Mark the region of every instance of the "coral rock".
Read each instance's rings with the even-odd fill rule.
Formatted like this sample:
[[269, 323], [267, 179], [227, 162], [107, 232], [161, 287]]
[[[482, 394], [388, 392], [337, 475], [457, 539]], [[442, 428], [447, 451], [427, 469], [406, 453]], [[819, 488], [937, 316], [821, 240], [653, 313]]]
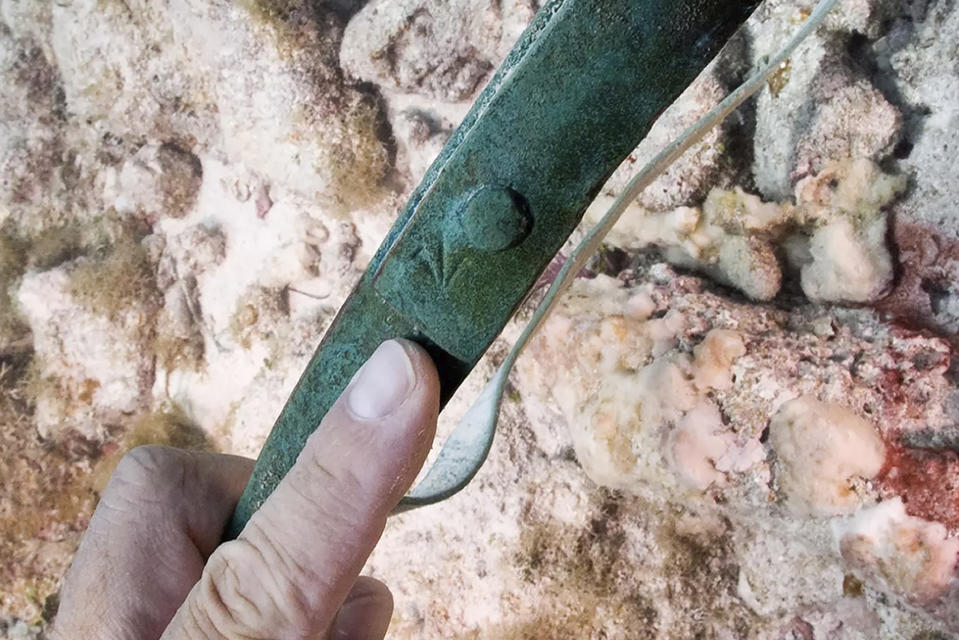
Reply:
[[[701, 492], [726, 478], [719, 469], [741, 471], [764, 458], [758, 441], [742, 442], [724, 425], [717, 406], [706, 394], [731, 387], [730, 366], [746, 352], [742, 338], [734, 331], [714, 329], [692, 351], [676, 350], [676, 338], [686, 330], [680, 314], [670, 313], [659, 319], [647, 319], [646, 312], [630, 317], [629, 310], [648, 305], [648, 294], [641, 290], [634, 293], [623, 290], [617, 282], [601, 277], [589, 282], [580, 281], [570, 301], [550, 318], [539, 346], [532, 347], [543, 369], [535, 369], [553, 385], [553, 394], [569, 419], [578, 458], [594, 481], [613, 488], [644, 492], [644, 484], [678, 490], [678, 484]], [[595, 301], [602, 290], [610, 293], [597, 308]], [[602, 387], [588, 380], [597, 373], [602, 377]]]
[[947, 536], [946, 528], [940, 524], [906, 515], [901, 499], [892, 499], [866, 509], [847, 521], [837, 521], [833, 526], [843, 558], [863, 580], [899, 597], [914, 605], [942, 615], [954, 630], [959, 619], [955, 611], [959, 598], [959, 580], [956, 575], [956, 568], [959, 561], [959, 539]]
[[732, 190], [712, 189], [701, 207], [681, 207], [665, 213], [638, 212], [623, 217], [609, 236], [613, 244], [630, 248], [658, 245], [672, 264], [702, 271], [722, 283], [737, 288], [753, 300], [768, 301], [777, 295], [783, 283], [783, 268], [776, 254], [784, 253], [791, 267], [801, 271], [802, 290], [813, 300], [840, 302], [874, 302], [886, 292], [893, 278], [892, 260], [886, 242], [887, 221], [884, 209], [905, 187], [905, 177], [883, 173], [876, 164], [863, 158], [830, 164], [818, 175], [804, 179], [796, 186], [796, 205], [768, 203], [738, 187]]
[[355, 77], [390, 85], [399, 91], [422, 94], [448, 101], [465, 100], [473, 94], [505, 54], [518, 32], [532, 16], [535, 4], [524, 0], [501, 5], [475, 1], [451, 2], [436, 0], [407, 0], [398, 3], [379, 0], [367, 4], [353, 19], [345, 31], [340, 63]]
[[18, 291], [19, 304], [33, 331], [37, 380], [33, 383], [36, 405], [35, 421], [43, 437], [56, 437], [73, 429], [92, 437], [98, 435], [106, 425], [143, 407], [152, 382], [152, 358], [146, 344], [150, 328], [145, 321], [149, 316], [149, 308], [141, 304], [111, 318], [90, 309], [71, 295], [70, 265], [49, 271], [26, 274]]
[[202, 167], [198, 158], [174, 144], [146, 145], [139, 150], [136, 155], [125, 163], [119, 175], [118, 195], [115, 205], [117, 211], [135, 213], [156, 217], [166, 216], [181, 218], [186, 215], [195, 203], [202, 180]]

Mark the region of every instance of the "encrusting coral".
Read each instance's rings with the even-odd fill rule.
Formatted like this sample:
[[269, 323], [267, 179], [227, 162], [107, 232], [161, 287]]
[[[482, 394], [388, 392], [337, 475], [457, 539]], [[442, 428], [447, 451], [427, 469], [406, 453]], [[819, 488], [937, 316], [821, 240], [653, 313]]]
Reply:
[[[672, 500], [694, 508], [726, 514], [746, 530], [765, 526], [765, 517], [783, 518], [797, 529], [772, 535], [829, 538], [843, 515], [865, 513], [874, 505], [909, 498], [908, 522], [925, 528], [940, 547], [933, 573], [948, 584], [958, 556], [950, 551], [956, 543], [952, 506], [944, 506], [932, 521], [914, 511], [930, 503], [953, 505], [947, 482], [930, 487], [931, 495], [913, 503], [912, 481], [890, 484], [891, 465], [905, 465], [901, 442], [905, 432], [948, 429], [951, 418], [938, 410], [954, 388], [946, 372], [949, 349], [945, 343], [917, 335], [880, 329], [871, 311], [858, 318], [829, 315], [809, 319], [768, 311], [760, 316], [700, 290], [694, 283], [656, 265], [620, 279], [601, 276], [575, 282], [567, 299], [555, 311], [519, 366], [521, 386], [538, 397], [552, 397], [570, 430], [577, 459], [591, 479], [601, 485], [653, 500]], [[882, 560], [854, 561], [848, 552], [831, 552], [859, 571], [868, 586], [888, 593], [952, 626], [956, 623], [946, 611], [959, 600], [959, 591], [944, 590], [932, 599], [923, 596], [923, 581], [894, 583], [877, 579], [872, 564], [909, 567], [915, 562], [891, 547]], [[746, 594], [758, 611], [771, 604], [755, 585]], [[929, 401], [935, 411], [908, 410]], [[783, 334], [775, 328], [789, 325], [796, 334]], [[912, 361], [926, 362], [920, 372]]]
[[905, 177], [886, 174], [868, 158], [831, 163], [817, 174], [797, 182], [795, 203], [767, 203], [738, 187], [728, 190], [713, 188], [700, 207], [681, 207], [665, 213], [632, 212], [619, 222], [610, 236], [611, 243], [636, 249], [653, 245], [661, 248], [667, 260], [676, 265], [696, 269], [744, 292], [750, 299], [764, 301], [774, 298], [782, 287], [784, 266], [779, 256], [784, 255], [786, 264], [800, 274], [802, 290], [811, 300], [866, 303], [880, 298], [892, 282], [893, 266], [886, 240], [888, 225], [885, 209], [906, 186]]
[[692, 348], [679, 348], [678, 338], [688, 330], [682, 314], [672, 310], [659, 317], [649, 317], [657, 307], [643, 287], [629, 292], [620, 282], [601, 275], [592, 281], [580, 282], [546, 324], [542, 335], [530, 347], [532, 356], [524, 368], [524, 377], [534, 388], [549, 389], [567, 417], [578, 459], [595, 482], [617, 489], [634, 490], [645, 485], [669, 491], [704, 491], [713, 485], [724, 485], [726, 472], [742, 472], [764, 458], [758, 438], [743, 438], [727, 427], [713, 398], [732, 386], [731, 366], [747, 352], [742, 337], [732, 329], [712, 329]]
[[959, 596], [959, 581], [955, 574], [957, 559], [959, 555], [959, 539], [949, 533], [942, 524], [907, 515], [901, 498], [897, 497], [864, 509], [850, 519], [834, 521], [833, 528], [842, 557], [857, 575], [871, 584], [879, 585], [887, 592], [912, 604], [932, 611], [954, 627], [958, 621], [955, 606]]
[[841, 405], [821, 402], [811, 396], [802, 396], [783, 404], [771, 418], [769, 427], [771, 448], [776, 454], [780, 469], [776, 476], [779, 488], [785, 493], [790, 508], [799, 515], [829, 516], [854, 512], [863, 504], [856, 485], [874, 478], [882, 468], [885, 457], [884, 444], [875, 427]]

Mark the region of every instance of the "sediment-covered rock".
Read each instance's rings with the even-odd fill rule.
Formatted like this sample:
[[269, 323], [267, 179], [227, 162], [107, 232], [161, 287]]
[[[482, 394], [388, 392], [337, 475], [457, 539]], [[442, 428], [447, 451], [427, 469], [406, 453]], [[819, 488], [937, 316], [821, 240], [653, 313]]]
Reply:
[[[397, 601], [391, 633], [397, 638], [866, 638], [928, 640], [959, 633], [954, 612], [959, 509], [959, 393], [954, 356], [959, 328], [956, 148], [958, 8], [952, 2], [844, 0], [830, 20], [773, 75], [766, 89], [670, 168], [627, 212], [603, 251], [519, 362], [490, 459], [467, 489], [447, 502], [393, 518], [366, 569], [392, 586]], [[300, 372], [408, 196], [540, 3], [418, 0], [355, 2], [0, 0], [0, 387], [0, 436], [5, 454], [0, 467], [0, 616], [0, 636], [36, 637], [53, 614], [57, 585], [109, 469], [130, 445], [158, 442], [255, 455]], [[807, 16], [812, 3], [766, 0], [744, 32], [662, 118], [604, 188], [586, 217], [594, 220], [638, 168], [777, 48]], [[439, 431], [447, 434], [518, 331], [513, 323], [451, 404]]]

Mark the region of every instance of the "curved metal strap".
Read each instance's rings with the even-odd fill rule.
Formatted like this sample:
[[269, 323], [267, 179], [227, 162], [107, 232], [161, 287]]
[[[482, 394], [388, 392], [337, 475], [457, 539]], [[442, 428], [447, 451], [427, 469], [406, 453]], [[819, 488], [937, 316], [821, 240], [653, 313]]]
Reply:
[[504, 363], [483, 390], [478, 398], [460, 421], [443, 446], [438, 457], [423, 479], [406, 495], [392, 513], [396, 514], [418, 507], [436, 503], [457, 493], [470, 482], [484, 462], [491, 448], [498, 420], [499, 408], [508, 371]]

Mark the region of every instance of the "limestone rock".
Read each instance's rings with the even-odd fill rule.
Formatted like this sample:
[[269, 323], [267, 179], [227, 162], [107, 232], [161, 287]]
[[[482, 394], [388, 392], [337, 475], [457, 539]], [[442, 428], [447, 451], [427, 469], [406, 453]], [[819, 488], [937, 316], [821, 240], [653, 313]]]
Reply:
[[418, 94], [451, 102], [468, 99], [481, 86], [508, 51], [520, 31], [532, 16], [536, 4], [527, 0], [502, 4], [473, 0], [450, 2], [438, 0], [406, 0], [399, 2], [376, 0], [363, 8], [351, 21], [344, 35], [341, 62], [346, 70], [355, 77], [388, 85], [399, 91]]
[[[959, 531], [959, 506], [948, 490], [959, 472], [959, 461], [948, 451], [910, 449], [910, 433], [950, 433], [952, 420], [941, 407], [954, 388], [946, 372], [949, 349], [945, 342], [899, 331], [888, 333], [870, 312], [831, 314], [824, 330], [823, 318], [781, 317], [704, 294], [691, 280], [652, 268], [635, 288], [602, 277], [574, 284], [569, 299], [556, 310], [520, 368], [521, 388], [530, 389], [537, 398], [526, 397], [527, 412], [538, 397], [549, 396], [568, 425], [577, 459], [592, 479], [603, 486], [697, 510], [715, 510], [737, 521], [734, 536], [743, 542], [739, 596], [761, 615], [799, 613], [816, 628], [836, 628], [835, 616], [855, 616], [857, 628], [876, 630], [877, 622], [864, 603], [842, 601], [842, 570], [862, 564], [832, 549], [829, 517], [857, 512], [880, 500], [908, 499], [908, 516], [934, 524], [938, 543], [952, 549]], [[764, 573], [764, 562], [780, 562], [785, 553], [791, 566], [807, 566], [810, 572], [774, 578]], [[899, 586], [869, 578], [869, 587], [885, 594], [917, 593], [920, 585]], [[905, 548], [875, 561], [882, 567], [915, 565]], [[955, 628], [947, 606], [922, 609], [942, 623]], [[952, 580], [954, 566], [941, 564], [937, 580]], [[768, 444], [759, 442], [768, 426]], [[821, 593], [807, 593], [813, 582]]]
[[838, 78], [821, 79], [816, 89], [821, 95], [813, 96], [817, 106], [809, 130], [797, 141], [795, 167], [792, 176], [793, 181], [809, 175], [817, 174], [830, 163], [847, 158], [881, 159], [890, 154], [898, 141], [901, 127], [901, 117], [899, 111], [884, 98], [881, 92], [865, 80], [852, 78], [833, 72]]
[[60, 75], [49, 51], [38, 41], [26, 36], [18, 36], [9, 30], [0, 28], [0, 81], [6, 89], [0, 96], [0, 225], [9, 217], [19, 224], [29, 215], [36, 215], [48, 206], [52, 198], [62, 197], [64, 188], [70, 180], [70, 170], [63, 171], [65, 149], [61, 128], [65, 117]]
[[78, 265], [69, 265], [49, 271], [27, 274], [19, 288], [18, 303], [33, 332], [35, 355], [36, 379], [32, 384], [36, 404], [35, 423], [43, 437], [55, 438], [73, 429], [89, 437], [100, 435], [105, 426], [145, 406], [152, 381], [153, 364], [149, 349], [144, 347], [148, 337], [150, 308], [142, 303], [109, 317], [85, 306], [72, 295], [71, 272]]
[[184, 217], [194, 204], [202, 181], [202, 167], [198, 159], [190, 153], [172, 144], [146, 145], [125, 163], [119, 174], [119, 194], [114, 206], [119, 211], [157, 217], [167, 215], [176, 218]]
[[[570, 425], [574, 446], [583, 468], [596, 482], [617, 489], [641, 492], [646, 484], [660, 491], [683, 493], [683, 487], [703, 492], [713, 485], [725, 485], [725, 472], [743, 472], [764, 459], [760, 443], [725, 426], [714, 398], [731, 385], [730, 366], [747, 352], [741, 337], [732, 330], [713, 328], [694, 349], [677, 348], [677, 339], [689, 329], [679, 313], [671, 312], [656, 320], [625, 313], [636, 306], [618, 282], [602, 277], [580, 285], [568, 304], [550, 320], [538, 345], [531, 348], [535, 361], [525, 375], [537, 388], [551, 387]], [[600, 375], [591, 383], [588, 372]], [[649, 295], [641, 289], [635, 295]]]
[[[847, 59], [844, 47], [847, 40], [846, 29], [875, 35], [886, 11], [880, 2], [864, 0], [842, 4], [835, 13], [830, 24], [807, 41], [790, 60], [787, 73], [774, 90], [764, 91], [758, 97], [756, 115], [754, 179], [763, 198], [781, 200], [789, 196], [796, 180], [817, 170], [820, 166], [849, 157], [880, 160], [890, 154], [898, 138], [902, 122], [898, 111]], [[770, 19], [763, 30], [756, 34], [756, 51], [775, 50], [774, 42], [781, 41], [803, 20], [803, 9], [787, 2], [771, 2], [764, 9]]]

